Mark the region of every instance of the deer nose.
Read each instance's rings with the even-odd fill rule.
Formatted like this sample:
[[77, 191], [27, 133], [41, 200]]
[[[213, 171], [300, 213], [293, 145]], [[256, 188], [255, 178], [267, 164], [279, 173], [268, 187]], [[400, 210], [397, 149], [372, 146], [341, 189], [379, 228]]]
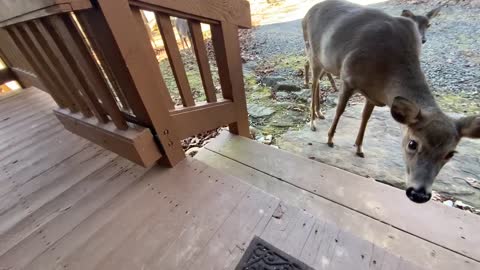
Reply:
[[418, 190], [415, 190], [415, 189], [411, 187], [406, 190], [406, 194], [408, 198], [412, 201], [416, 203], [424, 203], [430, 200], [431, 198], [431, 193], [427, 193], [425, 189], [423, 187]]
[[426, 43], [427, 40], [426, 39], [422, 39], [422, 44]]

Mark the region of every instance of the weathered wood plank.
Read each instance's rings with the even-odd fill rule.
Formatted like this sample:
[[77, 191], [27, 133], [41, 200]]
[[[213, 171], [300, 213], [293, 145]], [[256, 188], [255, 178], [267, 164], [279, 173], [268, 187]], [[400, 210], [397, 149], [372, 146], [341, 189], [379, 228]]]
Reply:
[[191, 265], [187, 269], [230, 269], [230, 265], [235, 265], [244, 252], [253, 237], [262, 233], [275, 210], [280, 203], [279, 199], [272, 196], [258, 189], [254, 188], [247, 194], [220, 228], [216, 231], [215, 235], [211, 238], [200, 255], [191, 261]]
[[207, 102], [216, 102], [217, 100], [215, 92], [215, 87], [213, 83], [212, 75], [205, 45], [202, 31], [200, 22], [196, 21], [188, 20], [192, 40], [193, 44], [193, 48], [195, 53], [202, 81], [202, 83], [206, 96]]
[[[475, 233], [477, 230], [475, 224], [480, 223], [480, 216], [464, 212], [433, 202], [422, 205], [415, 204], [409, 201], [402, 190], [370, 180], [324, 164], [297, 156], [257, 143], [250, 144], [248, 140], [226, 134], [216, 143], [208, 144], [207, 148], [271, 175], [280, 179], [368, 216], [378, 219], [399, 229], [464, 255], [480, 262], [480, 250], [475, 248], [480, 242], [480, 235]], [[263, 157], [261, 159], [251, 158], [253, 156]], [[437, 226], [431, 226], [433, 221]]]
[[220, 173], [207, 167], [202, 173], [203, 177], [203, 181], [207, 181], [213, 185], [211, 195], [204, 201], [199, 203], [195, 202], [195, 206], [189, 210], [193, 215], [185, 222], [183, 227], [177, 227], [167, 232], [161, 230], [157, 233], [166, 233], [167, 245], [160, 245], [156, 250], [156, 254], [152, 254], [146, 261], [146, 265], [153, 269], [179, 269], [186, 268], [191, 260], [198, 256], [204, 247], [227, 218], [238, 205], [241, 200], [247, 196], [250, 186], [236, 179]]
[[145, 169], [138, 167], [132, 167], [124, 162], [120, 161], [116, 168], [101, 170], [97, 176], [97, 181], [104, 184], [99, 184], [95, 187], [91, 183], [87, 186], [92, 189], [87, 190], [84, 196], [73, 195], [78, 201], [66, 205], [65, 208], [61, 208], [55, 218], [50, 220], [46, 223], [42, 223], [24, 239], [6, 253], [0, 257], [0, 261], [4, 262], [4, 265], [22, 268], [39, 255], [68, 233], [79, 224], [100, 208], [106, 203], [133, 183], [145, 172]]
[[32, 147], [16, 156], [2, 161], [4, 165], [3, 169], [0, 173], [0, 197], [13, 189], [29, 181], [39, 174], [60, 163], [67, 158], [77, 153], [86, 147], [90, 143], [76, 136], [66, 136], [69, 134], [64, 132], [63, 136], [59, 135], [48, 141], [52, 143], [47, 145], [43, 144], [38, 147]]
[[125, 130], [118, 130], [112, 123], [102, 124], [91, 118], [85, 118], [78, 114], [72, 114], [65, 110], [57, 109], [55, 113], [57, 117], [66, 129], [75, 134], [91, 141], [135, 163], [144, 167], [149, 167], [159, 160], [162, 156], [150, 130], [147, 128], [131, 125], [129, 129]]
[[[95, 264], [105, 255], [109, 253], [112, 248], [108, 246], [115, 246], [122, 242], [136, 226], [130, 227], [134, 224], [139, 224], [159, 208], [173, 206], [167, 202], [179, 195], [179, 191], [184, 188], [194, 190], [199, 188], [198, 182], [192, 182], [187, 186], [178, 184], [176, 179], [183, 179], [189, 176], [196, 175], [206, 167], [201, 163], [189, 164], [183, 162], [171, 170], [167, 170], [158, 166], [151, 169], [141, 180], [136, 182], [129, 188], [123, 191], [65, 236], [57, 242], [49, 249], [29, 264], [25, 269], [53, 269], [57, 266], [63, 267], [63, 263], [76, 256], [83, 250], [88, 251], [84, 246], [98, 247], [94, 255], [84, 262]], [[109, 239], [113, 242], [102, 241], [102, 239]], [[132, 213], [131, 217], [125, 213]], [[129, 256], [133, 255], [130, 249]], [[75, 268], [75, 264], [69, 266]], [[122, 222], [113, 222], [113, 220]]]
[[[432, 243], [395, 228], [376, 219], [371, 218], [358, 212], [316, 195], [312, 193], [308, 193], [287, 182], [281, 182], [276, 178], [228, 158], [210, 151], [201, 150], [195, 158], [219, 170], [240, 178], [257, 187], [281, 199], [290, 205], [306, 210], [321, 219], [336, 224], [342, 229], [367, 240], [392, 253], [409, 260], [416, 264], [423, 265], [428, 269], [448, 270], [453, 269], [467, 269], [472, 270], [480, 267], [480, 263], [472, 260]], [[255, 160], [265, 157], [259, 153], [249, 156]], [[435, 257], [430, 256], [435, 253]]]
[[190, 86], [188, 80], [176, 39], [171, 21], [168, 15], [156, 12], [155, 15], [156, 19], [163, 41], [170, 65], [182, 100], [182, 104], [186, 107], [194, 106], [195, 104]]
[[[159, 66], [152, 48], [151, 47], [142, 22], [136, 20], [134, 16], [127, 0], [99, 0], [98, 2], [103, 13], [121, 52], [121, 55], [127, 67], [138, 92], [147, 111], [151, 118], [152, 124], [165, 151], [165, 160], [170, 166], [174, 166], [186, 157], [180, 143], [180, 138], [176, 133], [168, 109], [173, 107], [169, 93], [161, 74]], [[138, 11], [132, 10], [139, 16]]]
[[58, 166], [52, 168], [38, 176], [34, 179], [15, 189], [9, 194], [0, 198], [0, 215], [1, 219], [0, 226], [0, 234], [4, 234], [15, 226], [51, 201], [62, 195], [66, 191], [85, 179], [96, 171], [104, 167], [116, 157], [113, 153], [109, 153], [92, 145], [92, 147], [87, 148], [77, 154], [66, 160]]

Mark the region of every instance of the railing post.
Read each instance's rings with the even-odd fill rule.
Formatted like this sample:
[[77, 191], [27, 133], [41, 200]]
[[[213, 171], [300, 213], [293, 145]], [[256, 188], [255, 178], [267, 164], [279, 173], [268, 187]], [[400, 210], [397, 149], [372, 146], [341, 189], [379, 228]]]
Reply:
[[98, 3], [108, 25], [119, 48], [121, 55], [128, 69], [135, 87], [138, 92], [148, 114], [150, 116], [153, 127], [157, 133], [160, 142], [164, 150], [167, 164], [171, 166], [175, 165], [185, 158], [185, 154], [181, 146], [180, 141], [168, 110], [170, 99], [169, 93], [161, 74], [159, 65], [156, 59], [154, 52], [146, 35], [142, 34], [143, 26], [138, 24], [132, 13], [128, 0], [97, 0]]
[[212, 39], [219, 72], [220, 81], [222, 88], [223, 98], [232, 100], [235, 104], [236, 118], [236, 122], [229, 125], [229, 129], [232, 133], [246, 137], [250, 137], [249, 130], [249, 125], [243, 77], [242, 65], [241, 61], [239, 40], [238, 35], [238, 26], [226, 22], [222, 22], [218, 25], [211, 25]]

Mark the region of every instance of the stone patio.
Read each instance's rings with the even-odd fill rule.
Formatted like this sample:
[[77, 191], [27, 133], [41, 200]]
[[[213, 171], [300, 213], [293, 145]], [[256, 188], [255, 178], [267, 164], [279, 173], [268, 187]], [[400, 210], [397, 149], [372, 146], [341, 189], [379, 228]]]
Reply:
[[[334, 109], [329, 109], [326, 113], [326, 120], [316, 120], [317, 132], [312, 132], [307, 124], [302, 130], [289, 131], [276, 140], [276, 144], [281, 148], [346, 170], [364, 176], [370, 177], [378, 181], [402, 188], [404, 184], [404, 163], [400, 147], [401, 137], [400, 127], [391, 117], [388, 108], [376, 108], [368, 125], [365, 137], [364, 146], [365, 158], [360, 158], [355, 155], [354, 143], [360, 123], [361, 112], [363, 108], [362, 104], [349, 106], [340, 121], [335, 138], [335, 147], [331, 148], [326, 145], [327, 133], [333, 118]], [[434, 185], [434, 190], [440, 194], [460, 200], [477, 208], [480, 208], [480, 188], [478, 184], [480, 180], [480, 140], [463, 139], [457, 149], [459, 153], [442, 169]]]

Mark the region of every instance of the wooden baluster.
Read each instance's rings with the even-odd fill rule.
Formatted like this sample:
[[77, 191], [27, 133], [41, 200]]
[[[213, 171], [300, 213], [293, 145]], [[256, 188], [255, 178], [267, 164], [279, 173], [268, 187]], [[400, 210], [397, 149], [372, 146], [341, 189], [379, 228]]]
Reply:
[[189, 27], [192, 39], [194, 51], [195, 53], [199, 68], [203, 86], [206, 96], [208, 102], [215, 102], [217, 101], [214, 84], [212, 79], [212, 75], [205, 45], [202, 32], [201, 25], [199, 21], [189, 20]]
[[161, 13], [156, 12], [155, 14], [158, 27], [161, 33], [168, 59], [174, 75], [180, 95], [182, 99], [183, 105], [187, 107], [196, 105], [195, 104], [186, 73], [175, 36], [172, 24], [169, 16]]
[[16, 26], [9, 26], [8, 31], [13, 40], [32, 67], [41, 79], [47, 90], [51, 95], [60, 108], [69, 108], [73, 113], [77, 111], [69, 99], [63, 92], [58, 89], [51, 76], [48, 72], [43, 66], [42, 61], [39, 60], [40, 56], [35, 47], [27, 45], [29, 44], [26, 39], [19, 30]]
[[214, 46], [219, 75], [222, 88], [223, 98], [232, 100], [235, 103], [237, 122], [229, 125], [230, 132], [246, 137], [250, 137], [249, 130], [248, 114], [246, 108], [246, 100], [244, 87], [242, 66], [240, 52], [240, 46], [238, 36], [238, 27], [223, 21], [220, 25], [211, 25], [213, 46]]
[[62, 53], [61, 58], [66, 70], [75, 82], [80, 84], [79, 90], [80, 88], [86, 101], [96, 118], [103, 123], [107, 123], [109, 120], [107, 115], [94, 92], [92, 86], [87, 78], [88, 74], [87, 75], [77, 59], [83, 57], [79, 51], [78, 46], [82, 46], [84, 44], [76, 44], [69, 31], [61, 31], [60, 27], [51, 24], [49, 19], [42, 19], [42, 22], [37, 22], [39, 30], [46, 36], [50, 36], [53, 41]]
[[[131, 13], [136, 22], [140, 26], [139, 30], [141, 34], [142, 39], [142, 41], [144, 37], [150, 41], [147, 31], [150, 31], [150, 29], [147, 29], [142, 17], [141, 11], [140, 9], [135, 7], [131, 7]], [[175, 109], [175, 104], [173, 101], [169, 91], [164, 82], [163, 78], [162, 76], [161, 83], [161, 84], [165, 85], [165, 88], [161, 87], [161, 94], [163, 95], [169, 109]], [[152, 49], [153, 55], [156, 60], [156, 58], [155, 52], [152, 47], [153, 46], [150, 46]], [[160, 75], [161, 75], [161, 71], [158, 62], [157, 63], [157, 67], [158, 66], [160, 71]]]
[[38, 42], [29, 27], [25, 24], [19, 24], [18, 29], [24, 38], [27, 43], [31, 46], [33, 52], [37, 54], [42, 68], [49, 74], [58, 91], [64, 94], [72, 105], [73, 111], [71, 112], [78, 112], [80, 109], [75, 96], [73, 94], [69, 89], [70, 86], [64, 82], [55, 65], [49, 55], [45, 52], [43, 47]]
[[81, 68], [85, 73], [85, 77], [91, 85], [91, 88], [101, 101], [104, 109], [109, 115], [117, 128], [124, 130], [128, 128], [128, 126], [124, 118], [108, 88], [105, 81], [100, 72], [97, 65], [92, 57], [79, 33], [77, 31], [71, 19], [66, 13], [60, 16], [51, 16], [45, 19], [50, 20], [50, 23], [56, 27], [61, 35], [70, 35], [73, 39], [77, 49], [79, 57], [75, 58]]
[[97, 0], [108, 25], [117, 43], [121, 53], [122, 58], [126, 65], [137, 90], [150, 117], [155, 131], [166, 155], [166, 162], [171, 166], [175, 165], [185, 158], [185, 154], [183, 150], [168, 108], [172, 106], [171, 98], [160, 71], [153, 49], [149, 43], [148, 35], [146, 34], [138, 9], [131, 9], [128, 0]]
[[26, 26], [35, 40], [41, 48], [46, 57], [52, 65], [52, 68], [58, 76], [63, 88], [65, 92], [67, 92], [77, 105], [82, 113], [86, 117], [91, 117], [92, 113], [87, 105], [86, 99], [89, 98], [80, 94], [81, 89], [83, 90], [76, 77], [67, 62], [51, 37], [43, 28], [40, 22], [36, 21], [27, 22]]
[[106, 62], [106, 66], [110, 69], [110, 76], [116, 83], [119, 89], [124, 95], [130, 108], [135, 116], [137, 121], [146, 126], [151, 127], [151, 121], [142, 102], [122, 57], [118, 47], [107, 24], [100, 10], [96, 9], [90, 9], [76, 13], [77, 18], [79, 21], [96, 52], [102, 52], [104, 61]]

